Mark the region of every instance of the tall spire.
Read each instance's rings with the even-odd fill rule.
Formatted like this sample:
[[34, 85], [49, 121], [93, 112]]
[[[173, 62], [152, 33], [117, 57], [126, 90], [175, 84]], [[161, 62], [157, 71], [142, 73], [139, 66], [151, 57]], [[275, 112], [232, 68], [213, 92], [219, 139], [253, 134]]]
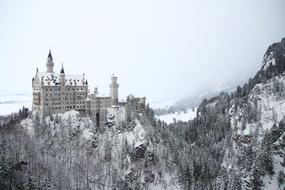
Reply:
[[64, 71], [63, 65], [63, 61], [62, 63], [62, 67], [60, 73], [62, 74], [66, 73]]
[[46, 65], [47, 67], [47, 72], [49, 72], [53, 73], [53, 69], [54, 65], [52, 56], [51, 51], [51, 49], [49, 49], [49, 52]]
[[51, 52], [51, 49], [49, 49], [48, 59], [49, 59], [53, 60]]

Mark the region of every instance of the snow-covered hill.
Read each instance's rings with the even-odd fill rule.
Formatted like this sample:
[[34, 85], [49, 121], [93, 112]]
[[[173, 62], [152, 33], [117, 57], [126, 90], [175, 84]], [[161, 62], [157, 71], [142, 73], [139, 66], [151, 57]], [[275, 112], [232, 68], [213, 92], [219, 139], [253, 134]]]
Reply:
[[[151, 120], [144, 114], [139, 114], [130, 118], [127, 114], [126, 108], [125, 107], [107, 109], [107, 125], [100, 128], [96, 127], [89, 117], [83, 117], [76, 111], [69, 111], [65, 113], [48, 116], [42, 122], [36, 114], [33, 118], [29, 117], [21, 121], [17, 128], [21, 132], [21, 137], [17, 135], [11, 139], [3, 133], [0, 133], [6, 142], [12, 140], [14, 145], [4, 157], [6, 158], [14, 156], [14, 152], [20, 151], [17, 160], [29, 160], [30, 168], [33, 171], [28, 174], [33, 178], [33, 182], [35, 186], [47, 185], [54, 189], [92, 189], [110, 189], [114, 190], [137, 189], [160, 189], [171, 190], [180, 189], [175, 168], [172, 164], [169, 165], [165, 162], [167, 149], [159, 140], [154, 140], [151, 123]], [[20, 185], [21, 181], [30, 180], [23, 177], [17, 178], [18, 183], [13, 185]], [[35, 171], [44, 166], [45, 170]], [[0, 180], [1, 178], [1, 165], [0, 163]], [[14, 131], [12, 136], [19, 133]], [[172, 158], [168, 156], [169, 161]]]
[[[260, 189], [284, 189], [285, 184], [280, 183], [280, 175], [284, 175], [285, 168], [284, 161], [285, 149], [284, 151], [285, 139], [285, 133], [279, 123], [285, 121], [285, 73], [274, 77], [264, 83], [257, 84], [251, 91], [248, 96], [247, 101], [245, 101], [237, 107], [233, 104], [229, 112], [231, 116], [231, 126], [234, 132], [233, 137], [234, 140], [231, 148], [227, 149], [224, 160], [223, 166], [229, 169], [233, 168], [239, 170], [242, 174], [244, 178], [242, 182], [243, 189], [246, 189], [253, 179], [252, 178], [256, 170], [260, 170], [259, 178], [261, 186]], [[239, 163], [239, 158], [243, 151], [249, 147], [251, 147], [257, 158], [258, 159], [252, 160], [251, 170], [244, 169]], [[268, 163], [271, 168], [270, 172], [266, 171], [262, 172]], [[274, 140], [273, 134], [278, 132], [278, 138]], [[265, 146], [264, 144], [266, 144], [270, 150], [264, 150]], [[265, 155], [270, 157], [266, 157], [267, 161], [262, 160]], [[268, 135], [272, 139], [266, 139]]]
[[218, 95], [223, 92], [227, 92], [230, 93], [239, 85], [244, 83], [248, 80], [244, 78], [246, 77], [241, 77], [239, 80], [235, 81], [229, 81], [224, 83], [220, 83], [216, 84], [217, 83], [210, 82], [206, 85], [200, 87], [190, 94], [188, 96], [176, 101], [172, 106], [188, 108], [188, 109], [192, 109], [193, 107], [197, 107], [202, 101], [203, 99], [207, 99]]
[[175, 111], [177, 112], [162, 115], [156, 116], [156, 118], [167, 123], [168, 124], [178, 121], [182, 121], [186, 122], [195, 118], [196, 116], [196, 109], [189, 109], [185, 111]]

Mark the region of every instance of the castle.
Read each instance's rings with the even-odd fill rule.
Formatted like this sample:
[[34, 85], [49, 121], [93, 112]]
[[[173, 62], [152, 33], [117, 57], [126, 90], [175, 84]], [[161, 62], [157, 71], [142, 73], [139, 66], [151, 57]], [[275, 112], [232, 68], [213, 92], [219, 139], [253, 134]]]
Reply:
[[47, 70], [46, 72], [39, 72], [37, 68], [35, 75], [32, 80], [33, 98], [32, 109], [34, 113], [38, 113], [43, 118], [47, 116], [47, 115], [61, 113], [71, 110], [79, 111], [83, 115], [88, 116], [99, 126], [105, 123], [106, 121], [107, 108], [113, 107], [115, 108], [125, 106], [129, 103], [135, 106], [136, 111], [143, 112], [146, 107], [146, 101], [145, 97], [137, 98], [131, 95], [127, 97], [127, 101], [119, 101], [118, 95], [119, 85], [117, 82], [117, 77], [113, 75], [111, 76], [110, 91], [110, 96], [98, 96], [98, 88], [94, 88], [94, 93], [89, 93], [87, 80], [85, 74], [66, 74], [62, 65], [60, 73], [55, 73], [53, 70], [54, 64], [51, 52], [50, 50], [49, 52], [46, 64]]

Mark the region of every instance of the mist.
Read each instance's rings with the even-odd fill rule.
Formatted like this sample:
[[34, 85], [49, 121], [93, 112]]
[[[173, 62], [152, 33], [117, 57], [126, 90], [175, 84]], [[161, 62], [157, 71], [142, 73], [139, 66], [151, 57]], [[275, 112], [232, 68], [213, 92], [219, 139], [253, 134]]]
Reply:
[[129, 0], [115, 1], [59, 1], [52, 0], [48, 1], [0, 1], [0, 62], [1, 66], [0, 85], [0, 92], [17, 92], [32, 93], [32, 78], [35, 74], [37, 68], [42, 72], [46, 71], [46, 61], [49, 48], [51, 48], [55, 64], [54, 71], [59, 72], [62, 62], [66, 73], [85, 73], [91, 91], [97, 85], [101, 94], [108, 94], [111, 74], [114, 73], [118, 76], [120, 100], [131, 93], [137, 96], [146, 96], [149, 101], [173, 99], [177, 99], [185, 97], [203, 86], [220, 86], [237, 81], [243, 81], [254, 75], [261, 65], [262, 58], [268, 46], [274, 42], [280, 41], [285, 35], [285, 26], [282, 21], [285, 17], [285, 2], [281, 0], [277, 1], [256, 0], [250, 1], [243, 0], [235, 1], [220, 0], [214, 1], [207, 0], [195, 1], [182, 0], [176, 1], [160, 0], [133, 1]]

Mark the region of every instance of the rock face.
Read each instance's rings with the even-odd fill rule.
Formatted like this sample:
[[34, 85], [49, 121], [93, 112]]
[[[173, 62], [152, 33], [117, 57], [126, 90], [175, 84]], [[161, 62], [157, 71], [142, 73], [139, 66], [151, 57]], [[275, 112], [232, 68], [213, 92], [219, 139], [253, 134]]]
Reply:
[[284, 38], [279, 42], [275, 43], [269, 46], [265, 54], [264, 55], [263, 60], [263, 64], [261, 70], [265, 70], [269, 68], [270, 64], [273, 65], [275, 65], [277, 61], [278, 62], [282, 61], [283, 58], [284, 60], [285, 50], [285, 38]]
[[[176, 174], [172, 176], [165, 171], [164, 166], [159, 165], [160, 159], [160, 153], [155, 150], [153, 143], [158, 142], [152, 140], [156, 137], [149, 138], [150, 131], [148, 130], [153, 128], [148, 121], [147, 117], [144, 115], [134, 114], [130, 117], [131, 108], [110, 108], [107, 112], [107, 122], [108, 126], [106, 131], [104, 133], [104, 138], [110, 140], [109, 144], [112, 144], [111, 159], [112, 167], [116, 169], [118, 173], [118, 180], [114, 183], [112, 188], [116, 190], [134, 189], [138, 190], [148, 188], [161, 188], [167, 184], [166, 189], [177, 189], [175, 180]], [[154, 184], [157, 175], [158, 183]], [[156, 146], [160, 146], [160, 144], [156, 144]], [[167, 175], [167, 179], [163, 178]], [[101, 140], [99, 138], [96, 142]], [[119, 157], [117, 156], [119, 151]]]

